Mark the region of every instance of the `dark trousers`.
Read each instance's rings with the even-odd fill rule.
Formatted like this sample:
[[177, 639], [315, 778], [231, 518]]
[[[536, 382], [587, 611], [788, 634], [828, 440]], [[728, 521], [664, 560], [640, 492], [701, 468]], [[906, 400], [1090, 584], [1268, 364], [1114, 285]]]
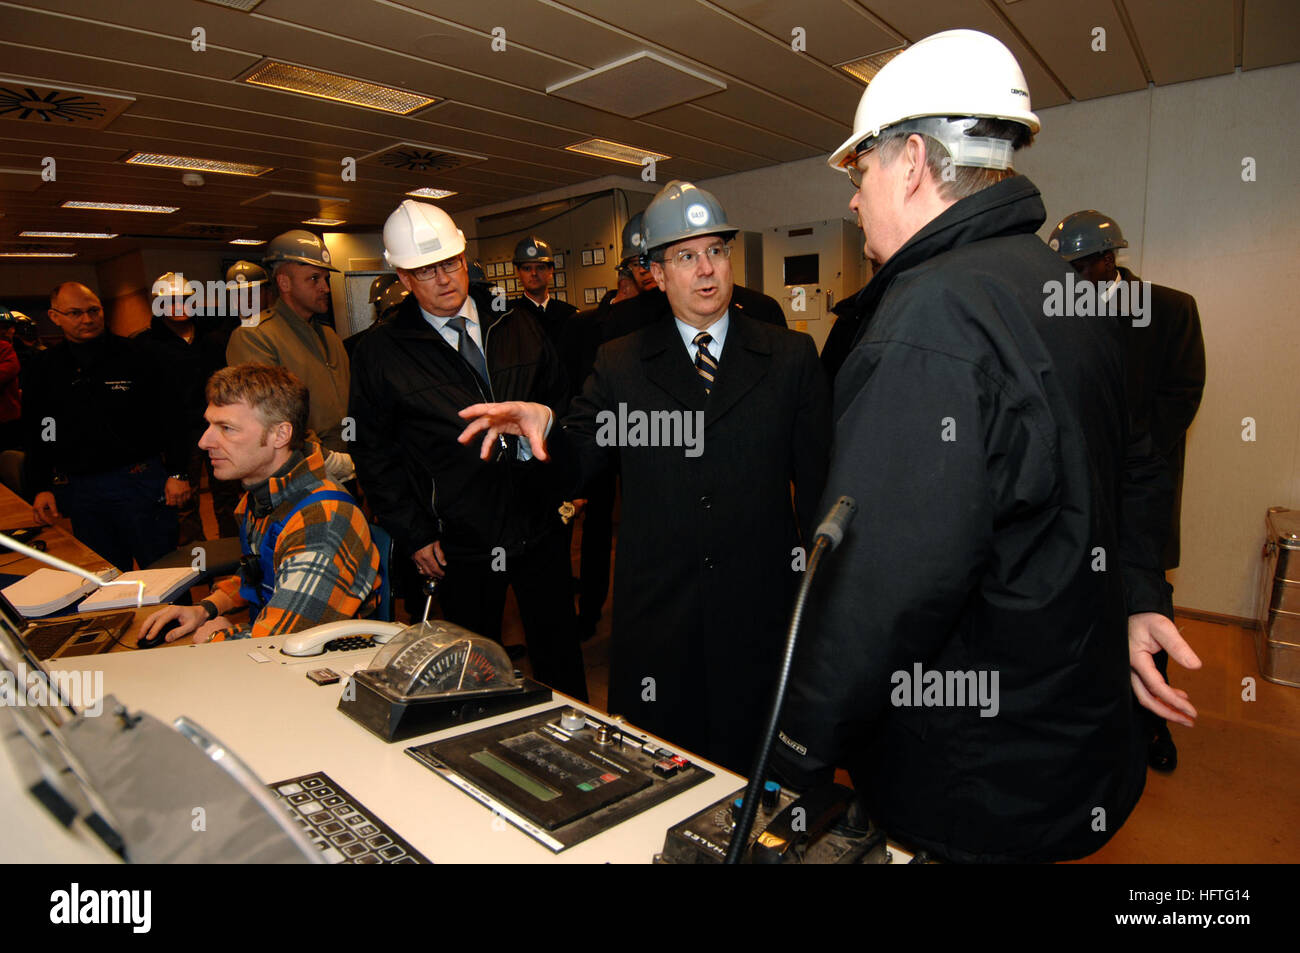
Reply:
[[203, 460], [207, 458], [206, 452], [200, 451], [196, 447], [191, 452], [187, 470], [188, 481], [192, 491], [187, 501], [177, 508], [179, 527], [178, 546], [205, 539], [200, 508], [200, 496], [203, 467]]
[[583, 513], [579, 599], [579, 617], [593, 629], [599, 620], [609, 591], [613, 525], [612, 519], [617, 485], [617, 475], [611, 472], [603, 475], [587, 487], [587, 503]]
[[133, 559], [143, 569], [176, 549], [178, 544], [178, 520], [176, 508], [165, 506], [163, 499], [166, 476], [160, 459], [149, 463], [123, 467], [97, 474], [70, 476], [67, 484], [56, 491], [59, 508], [71, 520], [73, 535], [124, 572], [131, 571]]
[[568, 533], [553, 531], [531, 552], [506, 558], [504, 570], [494, 571], [491, 560], [460, 560], [449, 557], [445, 576], [437, 591], [444, 618], [476, 633], [500, 642], [507, 587], [513, 587], [520, 612], [535, 679], [584, 702], [588, 698], [584, 664], [575, 624], [569, 554], [564, 546]]

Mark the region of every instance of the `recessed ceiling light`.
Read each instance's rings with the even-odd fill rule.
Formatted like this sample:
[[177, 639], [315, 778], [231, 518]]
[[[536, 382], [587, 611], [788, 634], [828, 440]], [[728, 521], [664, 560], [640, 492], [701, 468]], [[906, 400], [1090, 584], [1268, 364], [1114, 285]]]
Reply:
[[259, 176], [275, 169], [259, 165], [163, 154], [145, 153], [136, 153], [125, 160], [129, 164], [248, 176]]
[[318, 226], [335, 226], [344, 224], [346, 220], [342, 220], [318, 217], [305, 220], [301, 223]]
[[451, 190], [428, 187], [423, 187], [404, 193], [410, 196], [436, 199], [440, 199], [452, 196], [458, 194], [458, 192]]
[[0, 258], [70, 258], [76, 256], [76, 252], [52, 252], [28, 251], [26, 252], [0, 252]]
[[258, 245], [265, 244], [266, 240], [241, 238], [232, 240], [228, 243], [239, 245]]
[[869, 84], [874, 77], [885, 65], [902, 51], [904, 47], [900, 47], [839, 64], [836, 66], [865, 84]]
[[566, 146], [566, 150], [619, 162], [640, 166], [647, 157], [660, 161], [669, 159], [671, 156], [645, 149], [598, 138], [593, 138]]
[[438, 102], [437, 99], [336, 74], [275, 61], [271, 61], [242, 78], [245, 83], [273, 88], [394, 113], [406, 115]]
[[20, 232], [20, 237], [35, 238], [73, 238], [96, 239], [110, 239], [118, 237], [118, 233], [104, 233], [61, 231], [36, 231], [28, 230]]
[[154, 213], [162, 214], [178, 212], [178, 207], [132, 204], [127, 203], [77, 201], [65, 201], [61, 207], [79, 209], [119, 211]]

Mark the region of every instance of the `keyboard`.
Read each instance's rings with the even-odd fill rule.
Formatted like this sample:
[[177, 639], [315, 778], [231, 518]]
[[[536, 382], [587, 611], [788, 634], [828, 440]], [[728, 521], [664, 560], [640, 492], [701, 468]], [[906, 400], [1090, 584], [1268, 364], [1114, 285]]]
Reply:
[[349, 864], [426, 864], [430, 862], [325, 774], [319, 772], [267, 785], [287, 808], [297, 824], [330, 863]]

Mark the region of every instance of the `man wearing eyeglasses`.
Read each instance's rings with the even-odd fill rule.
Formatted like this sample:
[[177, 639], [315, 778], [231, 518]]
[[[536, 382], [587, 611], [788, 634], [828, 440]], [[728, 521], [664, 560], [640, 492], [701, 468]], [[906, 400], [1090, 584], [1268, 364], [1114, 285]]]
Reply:
[[[733, 285], [729, 241], [736, 232], [713, 194], [676, 180], [660, 191], [643, 215], [650, 270], [664, 295], [664, 306], [646, 327], [601, 346], [591, 375], [557, 428], [546, 408], [520, 403], [466, 407], [461, 416], [473, 420], [460, 438], [488, 453], [502, 433], [527, 435], [539, 457], [549, 452], [562, 486], [576, 492], [616, 462], [621, 466], [623, 500], [614, 583], [609, 708], [638, 726], [742, 773], [749, 768], [779, 665], [784, 630], [803, 567], [801, 552], [825, 477], [830, 437], [829, 392], [811, 337], [755, 320], [731, 308]], [[700, 425], [696, 440], [674, 442], [659, 420]], [[643, 413], [656, 437], [616, 425]]]
[[410, 294], [387, 323], [374, 326], [355, 347], [349, 413], [357, 425], [353, 452], [360, 480], [377, 518], [423, 577], [439, 580], [438, 596], [445, 618], [499, 642], [507, 587], [515, 589], [535, 678], [565, 693], [586, 699], [585, 673], [575, 626], [567, 536], [557, 510], [562, 500], [526, 447], [512, 437], [497, 441], [486, 459], [455, 441], [463, 425], [457, 414], [465, 406], [494, 399], [535, 401], [561, 411], [567, 402], [567, 380], [554, 348], [535, 319], [519, 310], [494, 310], [494, 297], [485, 286], [471, 290], [463, 234], [445, 212], [430, 204], [406, 200], [389, 217], [384, 228], [385, 256]]
[[124, 572], [131, 570], [133, 560], [145, 568], [177, 546], [178, 520], [176, 509], [191, 493], [186, 477], [190, 448], [181, 385], [169, 375], [167, 357], [152, 345], [106, 333], [103, 307], [97, 295], [85, 285], [70, 282], [59, 285], [51, 295], [50, 319], [62, 330], [65, 340], [43, 352], [34, 352], [23, 369], [24, 425], [28, 491], [34, 494], [33, 513], [38, 524], [49, 525], [63, 513], [71, 518], [73, 534]]
[[1076, 858], [1097, 851], [1126, 820], [1143, 790], [1146, 750], [1136, 701], [1189, 726], [1196, 709], [1156, 672], [1151, 656], [1161, 643], [1184, 664], [1200, 665], [1163, 611], [1168, 597], [1158, 558], [1169, 507], [1164, 462], [1126, 421], [1124, 362], [1113, 318], [1055, 316], [1047, 298], [1069, 269], [1036, 235], [1046, 216], [1039, 190], [1014, 167], [1040, 127], [1020, 65], [999, 39], [972, 30], [951, 30], [920, 40], [886, 64], [863, 93], [850, 135], [829, 159], [855, 186], [849, 204], [864, 232], [865, 251], [882, 266], [856, 300], [860, 330], [835, 379], [835, 445], [825, 498], [855, 497], [860, 511], [811, 593], [773, 762], [777, 772], [800, 787], [847, 768], [874, 821], [905, 846], [957, 862], [1047, 862]]

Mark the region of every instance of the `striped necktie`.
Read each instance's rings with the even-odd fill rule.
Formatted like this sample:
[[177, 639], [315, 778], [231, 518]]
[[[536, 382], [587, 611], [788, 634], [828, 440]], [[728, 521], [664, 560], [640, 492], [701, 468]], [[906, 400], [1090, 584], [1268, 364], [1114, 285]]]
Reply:
[[450, 320], [447, 324], [456, 330], [458, 337], [458, 349], [460, 354], [470, 365], [485, 384], [489, 382], [488, 373], [484, 355], [467, 331], [466, 319], [459, 315]]
[[710, 393], [718, 370], [718, 365], [708, 350], [708, 346], [713, 340], [708, 333], [702, 331], [692, 339], [697, 348], [695, 363], [697, 372], [704, 382], [706, 395]]

